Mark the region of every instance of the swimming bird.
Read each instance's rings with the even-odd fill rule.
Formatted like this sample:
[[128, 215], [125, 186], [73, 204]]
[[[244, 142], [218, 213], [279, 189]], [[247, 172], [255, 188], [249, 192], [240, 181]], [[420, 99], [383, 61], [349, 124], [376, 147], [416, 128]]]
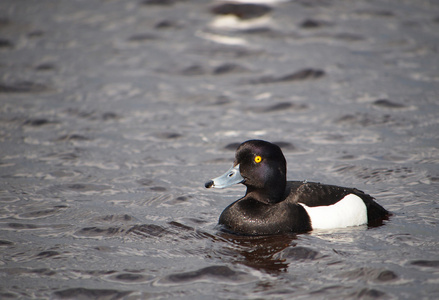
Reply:
[[373, 197], [355, 188], [349, 188], [304, 181], [286, 181], [286, 175], [287, 171], [285, 158], [279, 146], [263, 140], [250, 140], [243, 143], [237, 148], [233, 165], [226, 173], [205, 183], [205, 188], [224, 188], [241, 183], [247, 187], [245, 196], [237, 200], [225, 208], [219, 218], [219, 223], [224, 230], [243, 235], [265, 235], [287, 233], [302, 233], [317, 229], [341, 228], [366, 224], [373, 226], [381, 225], [383, 220], [387, 219], [389, 212], [374, 201]]

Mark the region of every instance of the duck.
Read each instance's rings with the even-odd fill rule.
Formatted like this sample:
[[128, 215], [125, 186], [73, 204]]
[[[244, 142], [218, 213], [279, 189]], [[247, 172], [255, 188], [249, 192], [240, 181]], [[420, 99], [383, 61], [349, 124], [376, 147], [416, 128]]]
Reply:
[[281, 149], [278, 145], [262, 140], [249, 140], [244, 142], [237, 148], [233, 165], [225, 174], [205, 182], [205, 188], [226, 188], [235, 184], [243, 184], [247, 188], [244, 196], [227, 206], [221, 214], [218, 223], [221, 230], [242, 235], [269, 235], [291, 233], [303, 233], [318, 229], [331, 229], [365, 225], [372, 227], [381, 226], [391, 213], [375, 201], [375, 198], [358, 189], [305, 181], [287, 181], [287, 165], [285, 157]]

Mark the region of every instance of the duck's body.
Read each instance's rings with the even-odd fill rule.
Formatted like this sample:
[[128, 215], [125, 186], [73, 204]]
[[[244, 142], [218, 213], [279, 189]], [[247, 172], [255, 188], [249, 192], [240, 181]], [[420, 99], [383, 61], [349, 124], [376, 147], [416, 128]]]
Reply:
[[225, 174], [206, 183], [206, 187], [215, 187], [222, 188], [237, 183], [242, 183], [247, 186], [247, 191], [245, 196], [228, 206], [221, 214], [219, 222], [226, 230], [241, 234], [258, 235], [285, 233], [292, 232], [297, 233], [310, 231], [316, 229], [338, 228], [365, 224], [374, 225], [381, 222], [388, 215], [387, 211], [374, 201], [373, 197], [355, 188], [348, 188], [311, 182], [293, 181], [286, 181], [286, 161], [279, 147], [268, 142], [257, 140], [251, 140], [240, 145], [237, 150], [234, 166]]

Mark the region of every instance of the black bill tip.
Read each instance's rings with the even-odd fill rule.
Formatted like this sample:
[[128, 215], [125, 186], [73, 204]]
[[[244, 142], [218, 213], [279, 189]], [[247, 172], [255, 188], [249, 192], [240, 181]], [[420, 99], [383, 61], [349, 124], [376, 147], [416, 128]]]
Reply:
[[214, 185], [214, 181], [212, 180], [209, 181], [205, 183], [205, 187], [208, 188], [212, 187]]

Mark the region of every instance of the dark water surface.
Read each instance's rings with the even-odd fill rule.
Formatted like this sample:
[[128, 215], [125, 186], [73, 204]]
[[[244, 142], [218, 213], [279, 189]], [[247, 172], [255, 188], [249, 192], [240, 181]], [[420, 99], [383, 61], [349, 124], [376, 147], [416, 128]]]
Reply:
[[[220, 2], [202, 1], [43, 0], [33, 1], [1, 0], [0, 11], [0, 298], [148, 299], [165, 298], [200, 299], [329, 299], [353, 298], [404, 299], [439, 299], [439, 149], [439, 3], [435, 1], [348, 1], [336, 0], [280, 2], [267, 6], [215, 6]], [[231, 166], [236, 145], [252, 137], [280, 143], [288, 160], [288, 179], [317, 181], [360, 188], [371, 194], [395, 215], [381, 227], [369, 228], [363, 226], [330, 231], [320, 231], [294, 236], [242, 237], [220, 233], [215, 227], [220, 211], [244, 193], [244, 186], [223, 190], [206, 190], [203, 182], [224, 172]]]

